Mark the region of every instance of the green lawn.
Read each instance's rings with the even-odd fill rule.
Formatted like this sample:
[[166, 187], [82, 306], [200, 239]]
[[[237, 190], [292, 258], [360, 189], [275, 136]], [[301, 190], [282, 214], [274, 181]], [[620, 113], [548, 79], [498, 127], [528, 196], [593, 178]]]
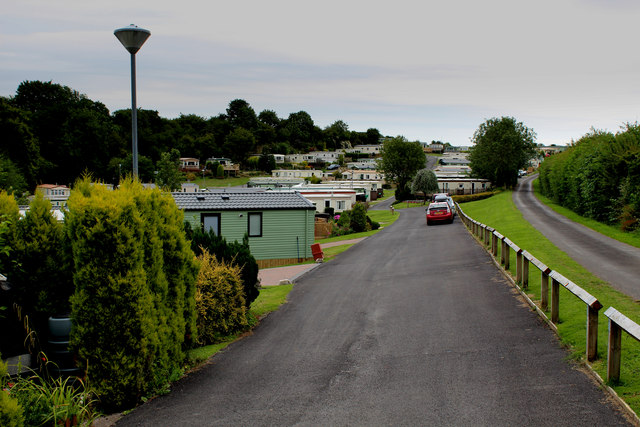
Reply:
[[385, 189], [384, 192], [384, 196], [374, 201], [370, 202], [370, 205], [373, 206], [394, 196], [395, 196], [395, 189]]
[[246, 177], [233, 177], [221, 179], [213, 178], [205, 178], [204, 180], [200, 177], [201, 178], [196, 178], [193, 182], [201, 188], [213, 187], [217, 188], [230, 187], [245, 185], [250, 179], [250, 177]]
[[315, 243], [327, 243], [345, 240], [357, 239], [360, 238], [367, 237], [376, 233], [381, 229], [390, 225], [398, 219], [399, 213], [392, 214], [389, 210], [369, 210], [367, 213], [371, 220], [380, 223], [380, 229], [357, 233], [354, 233], [346, 235], [322, 239], [318, 239]]
[[[608, 331], [608, 322], [603, 313], [610, 305], [635, 321], [640, 323], [640, 305], [631, 298], [613, 289], [607, 284], [593, 275], [550, 242], [527, 222], [513, 203], [511, 191], [506, 191], [487, 199], [461, 204], [463, 211], [472, 218], [494, 228], [511, 240], [521, 248], [531, 253], [550, 268], [557, 271], [596, 297], [604, 306], [599, 315], [598, 355], [599, 359], [591, 365], [602, 378], [606, 379], [606, 366]], [[570, 350], [574, 358], [583, 359], [585, 354], [586, 316], [586, 305], [561, 287], [560, 294], [560, 322], [557, 326], [560, 339]], [[612, 386], [621, 397], [638, 413], [640, 408], [640, 344], [626, 334], [623, 334], [621, 379], [620, 383]], [[539, 305], [540, 297], [540, 271], [532, 264], [530, 268], [528, 296]], [[515, 257], [512, 252], [510, 273], [515, 276]]]

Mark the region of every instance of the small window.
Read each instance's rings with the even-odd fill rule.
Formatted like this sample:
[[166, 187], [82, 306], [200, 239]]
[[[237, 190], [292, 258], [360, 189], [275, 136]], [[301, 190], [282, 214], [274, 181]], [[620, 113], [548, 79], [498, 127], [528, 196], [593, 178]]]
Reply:
[[331, 207], [331, 201], [330, 199], [326, 199], [325, 198], [324, 203], [325, 208], [330, 207]]
[[248, 237], [262, 237], [262, 213], [260, 212], [248, 213]]
[[221, 228], [221, 218], [219, 213], [215, 214], [201, 214], [201, 221], [202, 227], [204, 232], [209, 232], [209, 230], [213, 230], [214, 233], [218, 236], [220, 236]]
[[344, 210], [345, 208], [345, 201], [343, 200], [341, 201], [337, 201], [337, 209], [340, 210]]

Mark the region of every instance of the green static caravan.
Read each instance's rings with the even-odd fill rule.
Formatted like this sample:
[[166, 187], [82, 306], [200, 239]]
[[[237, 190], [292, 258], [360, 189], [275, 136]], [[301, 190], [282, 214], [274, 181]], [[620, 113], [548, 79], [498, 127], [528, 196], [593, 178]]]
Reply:
[[193, 228], [202, 227], [207, 230], [213, 229], [215, 233], [224, 237], [228, 242], [241, 241], [247, 232], [251, 251], [261, 268], [284, 265], [312, 259], [311, 246], [314, 242], [315, 208], [311, 202], [296, 192], [267, 192], [259, 190], [226, 190], [189, 193], [172, 193], [177, 206], [183, 210], [185, 219]]

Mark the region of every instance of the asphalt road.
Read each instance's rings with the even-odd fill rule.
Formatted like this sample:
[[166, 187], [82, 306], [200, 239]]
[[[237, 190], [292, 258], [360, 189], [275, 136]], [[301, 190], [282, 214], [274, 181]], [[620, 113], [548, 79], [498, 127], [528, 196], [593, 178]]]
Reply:
[[423, 208], [405, 209], [394, 225], [365, 240], [300, 279], [291, 292], [288, 303], [262, 321], [253, 334], [228, 347], [202, 368], [177, 383], [170, 394], [154, 399], [121, 419], [116, 426], [226, 426], [290, 426], [379, 425], [524, 426], [627, 425], [624, 417], [592, 380], [565, 360], [567, 356], [554, 335], [521, 300], [484, 251], [456, 218], [455, 223], [426, 227]]
[[513, 194], [514, 203], [528, 221], [548, 239], [573, 259], [596, 276], [609, 283], [616, 289], [635, 299], [640, 300], [640, 249], [610, 238], [572, 221], [550, 209], [536, 198], [532, 189], [532, 182], [538, 175], [534, 175], [522, 179], [517, 190]]

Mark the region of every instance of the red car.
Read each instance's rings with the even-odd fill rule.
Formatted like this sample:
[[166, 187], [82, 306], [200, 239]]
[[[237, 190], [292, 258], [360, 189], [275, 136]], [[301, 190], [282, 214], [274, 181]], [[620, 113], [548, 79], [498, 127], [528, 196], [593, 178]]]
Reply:
[[426, 215], [427, 225], [430, 225], [434, 222], [444, 222], [453, 223], [453, 213], [448, 203], [446, 202], [437, 202], [435, 203], [430, 203], [426, 211]]

